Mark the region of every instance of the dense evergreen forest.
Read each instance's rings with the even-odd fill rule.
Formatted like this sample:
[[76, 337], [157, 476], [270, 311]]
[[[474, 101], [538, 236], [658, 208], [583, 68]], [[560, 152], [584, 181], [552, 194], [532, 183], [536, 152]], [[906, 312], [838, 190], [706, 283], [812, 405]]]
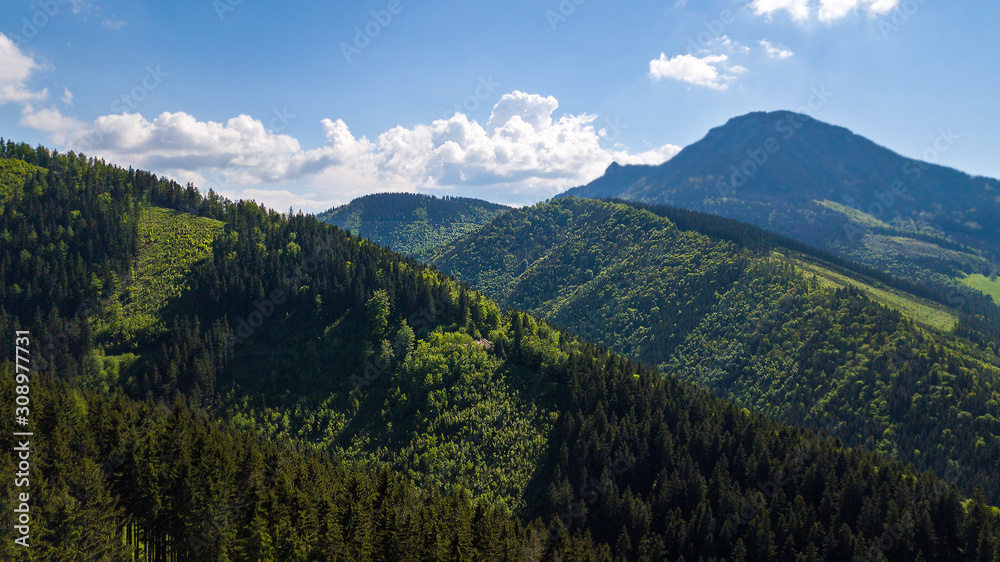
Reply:
[[[688, 382], [570, 334], [530, 314], [503, 306], [427, 266], [308, 216], [276, 213], [251, 202], [231, 202], [144, 172], [110, 166], [99, 160], [0, 142], [0, 294], [0, 333], [31, 330], [32, 549], [17, 548], [6, 525], [0, 558], [15, 560], [820, 560], [995, 560], [1000, 558], [1000, 515], [981, 494], [968, 496], [957, 489], [970, 470], [964, 464], [939, 477], [878, 454], [844, 447], [837, 425], [818, 435], [740, 408]], [[693, 252], [714, 248], [720, 280], [739, 279], [755, 262], [751, 251], [693, 235], [685, 242]], [[698, 308], [715, 306], [695, 290], [709, 281], [707, 270], [680, 293]], [[2, 396], [13, 397], [13, 346], [4, 346]], [[0, 479], [12, 483], [16, 468], [9, 453], [0, 462]], [[13, 450], [12, 422], [5, 416], [2, 449]], [[633, 234], [623, 224], [618, 244], [624, 248]], [[663, 237], [677, 233], [664, 219]]]
[[[944, 476], [956, 462], [968, 471], [958, 486], [970, 495], [979, 487], [994, 505], [1000, 502], [997, 460], [1000, 456], [1000, 363], [993, 340], [975, 331], [976, 316], [942, 307], [950, 295], [919, 286], [913, 291], [926, 299], [902, 292], [915, 286], [735, 221], [684, 210], [567, 198], [509, 212], [469, 237], [440, 249], [434, 264], [492, 296], [503, 306], [526, 310], [660, 370], [694, 382], [734, 402], [782, 420], [819, 430], [832, 423], [845, 443], [877, 451]], [[957, 329], [945, 331], [929, 325], [950, 314]], [[852, 276], [847, 283], [838, 272]]]
[[412, 193], [381, 193], [360, 197], [347, 204], [316, 215], [318, 219], [364, 237], [380, 245], [387, 246], [400, 253], [418, 258], [422, 257], [433, 248], [470, 233], [508, 209], [509, 207], [481, 200], [461, 197], [438, 197]]

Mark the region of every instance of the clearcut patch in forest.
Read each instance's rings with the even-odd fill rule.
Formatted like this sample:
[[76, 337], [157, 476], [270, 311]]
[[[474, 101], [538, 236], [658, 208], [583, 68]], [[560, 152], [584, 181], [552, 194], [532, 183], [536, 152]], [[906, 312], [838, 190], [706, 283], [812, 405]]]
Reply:
[[798, 269], [806, 273], [815, 275], [820, 285], [836, 288], [851, 286], [857, 287], [874, 300], [898, 311], [922, 325], [946, 332], [954, 330], [959, 320], [958, 312], [940, 304], [876, 283], [867, 283], [855, 278], [844, 275], [817, 261], [812, 260], [802, 255], [784, 250], [783, 252], [775, 251], [774, 253], [787, 259]]
[[185, 278], [197, 262], [212, 256], [212, 239], [224, 226], [220, 221], [151, 205], [143, 214], [139, 224], [140, 249], [138, 258], [129, 277], [117, 285], [115, 297], [108, 303], [98, 333], [103, 333], [119, 342], [133, 341], [137, 331], [162, 329], [162, 311], [168, 304], [181, 296], [189, 288]]

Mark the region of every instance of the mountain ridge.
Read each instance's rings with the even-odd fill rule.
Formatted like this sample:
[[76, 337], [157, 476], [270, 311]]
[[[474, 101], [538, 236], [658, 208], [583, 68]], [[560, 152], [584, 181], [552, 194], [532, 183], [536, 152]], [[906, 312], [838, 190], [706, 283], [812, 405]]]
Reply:
[[[956, 288], [965, 275], [999, 269], [1000, 243], [988, 233], [1000, 231], [1000, 180], [971, 175], [951, 168], [908, 158], [844, 128], [791, 112], [757, 112], [730, 119], [658, 167], [617, 166], [589, 184], [573, 188], [560, 195], [623, 200], [668, 205], [718, 214], [757, 225], [898, 275], [920, 277], [923, 281]], [[940, 133], [941, 150], [955, 141], [947, 130]]]
[[[42, 447], [32, 510], [34, 539], [42, 559], [70, 559], [103, 552], [116, 559], [440, 559], [614, 560], [805, 557], [843, 559], [859, 556], [990, 558], [1000, 553], [1000, 517], [980, 498], [964, 499], [949, 481], [744, 409], [517, 310], [508, 310], [439, 271], [305, 215], [281, 214], [249, 201], [233, 202], [144, 172], [119, 168], [79, 155], [7, 145], [0, 154], [42, 167], [24, 176], [0, 211], [4, 244], [0, 246], [0, 331], [28, 330], [39, 349], [56, 348], [36, 373], [37, 429], [54, 446]], [[4, 395], [13, 395], [14, 351], [8, 346], [2, 363]], [[879, 542], [890, 522], [915, 520], [888, 549]], [[564, 213], [537, 227], [554, 233], [574, 219]], [[148, 314], [154, 329], [114, 330]], [[704, 271], [738, 266], [723, 254]], [[16, 465], [4, 456], [0, 476], [12, 480]], [[665, 249], [678, 230], [661, 221]], [[0, 445], [14, 448], [9, 416]], [[607, 233], [627, 253], [630, 236]], [[157, 287], [158, 276], [180, 277], [169, 288]], [[0, 554], [9, 558], [11, 541], [4, 541]]]
[[[925, 293], [937, 303], [925, 302], [905, 292], [920, 287], [841, 262], [826, 262], [824, 252], [812, 250], [783, 237], [768, 238], [759, 228], [696, 212], [569, 197], [504, 214], [482, 229], [439, 250], [433, 262], [441, 271], [466, 281], [507, 308], [525, 310], [668, 374], [693, 382], [739, 404], [817, 430], [831, 421], [841, 428], [838, 436], [850, 445], [871, 448], [943, 474], [953, 459], [972, 469], [963, 483], [968, 494], [980, 485], [994, 502], [1000, 495], [1000, 486], [979, 447], [1000, 451], [1000, 409], [1000, 361], [994, 349], [965, 340], [976, 328], [948, 304], [948, 295]], [[940, 378], [977, 388], [962, 405], [929, 407], [914, 396], [929, 396]], [[923, 433], [929, 423], [953, 433], [972, 429], [965, 421], [944, 412], [967, 409], [971, 420], [982, 416], [975, 435], [948, 445], [948, 455], [927, 454], [942, 444]], [[841, 394], [845, 386], [873, 394], [869, 401], [858, 401]], [[939, 357], [939, 365], [919, 359], [924, 353]], [[906, 378], [909, 391], [895, 390], [899, 378]]]
[[472, 231], [510, 207], [477, 199], [462, 197], [448, 197], [440, 198], [431, 195], [408, 193], [376, 193], [357, 198], [347, 204], [316, 215], [317, 219], [368, 238], [374, 242], [411, 256], [419, 257], [435, 246], [443, 244]]

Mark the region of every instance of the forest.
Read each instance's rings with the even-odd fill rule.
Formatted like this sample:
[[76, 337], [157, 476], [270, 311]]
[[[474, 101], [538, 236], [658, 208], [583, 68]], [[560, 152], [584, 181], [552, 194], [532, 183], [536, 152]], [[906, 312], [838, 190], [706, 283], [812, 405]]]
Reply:
[[357, 198], [348, 204], [317, 215], [317, 219], [350, 231], [383, 246], [387, 246], [400, 253], [420, 259], [435, 247], [449, 242], [474, 231], [507, 209], [507, 207], [481, 200], [461, 197], [438, 197], [413, 193], [378, 193]]
[[[689, 344], [716, 298], [761, 267], [760, 279], [805, 286], [792, 309], [806, 327], [836, 317], [873, 316], [828, 342], [824, 357], [863, 356], [852, 347], [862, 338], [875, 342], [892, 327], [923, 334], [913, 323], [845, 288], [825, 293], [784, 266], [728, 241], [680, 231], [665, 218], [648, 235], [659, 249], [649, 267], [678, 247], [667, 272], [685, 282], [670, 288], [660, 313], [678, 326], [677, 335], [652, 347], [653, 330], [631, 332], [626, 346], [602, 339], [600, 329], [574, 334], [565, 319], [539, 309], [577, 281], [558, 271], [546, 274], [535, 253], [504, 255], [512, 246], [483, 250], [525, 266], [513, 283], [534, 290], [518, 304], [491, 290], [511, 285], [506, 274], [484, 272], [471, 285], [308, 215], [275, 212], [250, 201], [235, 202], [137, 170], [120, 168], [86, 156], [0, 142], [0, 294], [0, 333], [31, 333], [34, 451], [32, 548], [15, 550], [7, 526], [0, 557], [12, 560], [845, 560], [994, 560], [1000, 558], [1000, 514], [988, 499], [985, 468], [993, 448], [938, 475], [895, 456], [844, 444], [852, 426], [831, 425], [817, 432], [736, 405], [662, 367]], [[618, 205], [572, 202], [500, 215], [493, 221], [514, 234], [526, 213], [540, 213], [531, 249], [573, 226], [599, 221], [607, 253], [588, 252], [583, 240], [559, 247], [551, 267], [581, 267], [580, 282], [598, 279], [628, 255], [641, 230], [626, 219], [639, 211]], [[991, 350], [965, 351], [963, 341], [927, 335], [915, 360], [942, 366], [929, 379], [928, 407], [942, 408], [941, 423], [964, 414], [996, 417], [993, 378], [974, 377], [982, 394], [966, 399], [961, 362], [995, 362]], [[774, 334], [748, 340], [763, 350], [740, 356], [745, 362], [801, 352]], [[13, 349], [4, 346], [2, 395], [13, 397]], [[0, 477], [10, 483], [16, 470], [10, 455], [2, 456]], [[11, 421], [7, 417], [0, 447], [13, 450]], [[913, 363], [915, 389], [922, 382], [922, 364]], [[643, 322], [626, 307], [623, 321]], [[970, 477], [982, 490], [965, 491]]]
[[[440, 249], [433, 264], [495, 298], [503, 306], [526, 310], [660, 370], [695, 383], [752, 410], [819, 431], [833, 427], [847, 444], [879, 452], [944, 476], [955, 462], [969, 470], [958, 486], [970, 495], [979, 487], [995, 506], [1000, 500], [996, 460], [1000, 455], [1000, 363], [993, 338], [976, 332], [972, 314], [951, 312], [961, 319], [955, 329], [944, 333], [903, 312], [895, 301], [883, 302], [857, 288], [875, 282], [886, 288], [909, 289], [913, 284], [841, 260], [823, 261], [824, 267], [852, 275], [857, 285], [838, 286], [806, 270], [783, 254], [801, 250], [812, 258], [830, 259], [830, 255], [739, 222], [690, 211], [570, 198], [507, 213], [479, 231]], [[948, 296], [928, 287], [907, 298], [929, 311]]]
[[[612, 164], [601, 178], [562, 193], [559, 197], [615, 198], [714, 214], [750, 223], [877, 270], [970, 297], [959, 280], [969, 274], [982, 273], [988, 276], [1000, 269], [1000, 247], [992, 234], [1000, 230], [1000, 200], [996, 195], [1000, 183], [995, 179], [971, 175], [936, 163], [908, 158], [849, 130], [817, 120], [814, 115], [784, 111], [757, 111], [728, 120], [663, 164], [652, 166]], [[769, 145], [780, 147], [760, 168], [749, 156]], [[736, 169], [743, 166], [755, 172], [748, 174]]]

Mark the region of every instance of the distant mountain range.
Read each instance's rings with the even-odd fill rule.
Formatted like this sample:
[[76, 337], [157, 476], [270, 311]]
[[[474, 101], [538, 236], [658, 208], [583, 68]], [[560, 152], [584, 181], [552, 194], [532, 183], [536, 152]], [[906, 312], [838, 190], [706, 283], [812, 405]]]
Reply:
[[467, 234], [491, 220], [509, 207], [476, 199], [457, 197], [438, 198], [433, 196], [409, 193], [382, 193], [365, 196], [354, 200], [347, 204], [317, 215], [318, 219], [354, 233], [407, 255], [419, 256], [431, 248]]
[[[623, 166], [613, 163], [601, 178], [560, 195], [593, 198], [613, 198], [703, 211], [748, 222], [898, 275], [913, 276], [945, 286], [968, 280], [971, 273], [995, 274], [998, 265], [992, 257], [1000, 253], [1000, 181], [906, 158], [846, 129], [821, 122], [801, 114], [781, 111], [752, 113], [729, 121], [660, 166]], [[942, 147], [955, 141], [944, 130], [937, 142]]]

